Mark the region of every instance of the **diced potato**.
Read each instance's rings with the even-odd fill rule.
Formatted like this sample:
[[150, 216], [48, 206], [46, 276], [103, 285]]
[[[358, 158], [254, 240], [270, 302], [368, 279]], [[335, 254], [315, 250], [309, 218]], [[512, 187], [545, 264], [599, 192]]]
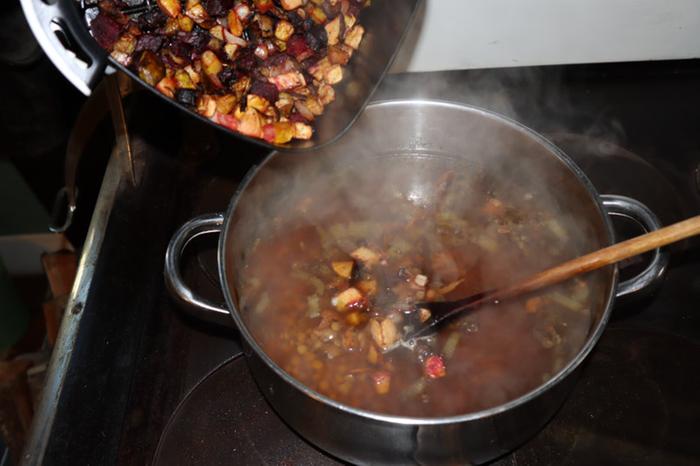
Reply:
[[251, 81], [250, 77], [244, 76], [238, 80], [233, 84], [232, 89], [239, 100], [242, 99], [243, 95], [247, 92], [248, 88], [250, 87]]
[[173, 35], [179, 32], [180, 30], [180, 24], [177, 18], [168, 18], [165, 25], [163, 29], [164, 34], [167, 35]]
[[223, 30], [223, 26], [219, 25], [217, 25], [209, 29], [209, 33], [214, 37], [220, 40], [224, 40]]
[[325, 13], [321, 8], [316, 7], [311, 10], [310, 16], [312, 20], [318, 24], [322, 24], [326, 22], [327, 21], [327, 17]]
[[376, 349], [374, 345], [370, 345], [367, 356], [368, 356], [368, 361], [372, 364], [377, 364], [379, 360], [379, 354]]
[[339, 42], [340, 28], [340, 22], [341, 18], [340, 15], [331, 21], [326, 24], [325, 28], [327, 35], [327, 41], [328, 45], [335, 45]]
[[341, 81], [343, 77], [343, 68], [339, 65], [332, 65], [326, 72], [324, 76], [325, 82], [331, 85], [337, 83]]
[[217, 75], [223, 68], [221, 63], [218, 57], [212, 51], [208, 50], [202, 54], [201, 59], [204, 72], [208, 75]]
[[368, 314], [364, 312], [357, 311], [353, 311], [346, 315], [346, 324], [353, 326], [358, 326], [364, 323], [368, 320]]
[[317, 98], [313, 97], [308, 97], [304, 103], [306, 107], [314, 116], [320, 116], [323, 112], [323, 106]]
[[161, 60], [156, 54], [149, 50], [144, 50], [141, 54], [138, 64], [138, 72], [140, 77], [150, 85], [153, 86], [157, 85], [160, 80], [165, 76], [165, 68]]
[[193, 28], [194, 24], [193, 20], [190, 18], [186, 16], [179, 16], [177, 19], [179, 27], [180, 30], [184, 32], [191, 32]]
[[247, 99], [247, 106], [255, 109], [262, 113], [269, 107], [269, 102], [264, 98], [254, 94], [248, 94]]
[[237, 102], [237, 100], [235, 96], [231, 94], [225, 94], [227, 95], [218, 96], [216, 99], [216, 109], [219, 113], [224, 114], [228, 114], [232, 112]]
[[157, 0], [158, 5], [163, 12], [167, 15], [173, 18], [177, 17], [181, 10], [180, 0]]
[[372, 376], [376, 393], [380, 395], [386, 395], [390, 390], [390, 386], [391, 376], [389, 372], [385, 371], [377, 371]]
[[414, 279], [414, 283], [420, 287], [425, 287], [428, 281], [428, 277], [427, 276], [422, 274], [417, 274]]
[[[328, 46], [328, 61], [332, 64], [346, 65], [349, 61], [351, 54], [346, 50], [342, 47], [336, 45], [334, 46]], [[348, 49], [352, 50], [349, 46]]]
[[322, 84], [319, 88], [318, 93], [318, 97], [322, 105], [327, 105], [335, 100], [335, 92], [332, 86], [327, 84]]
[[380, 322], [378, 319], [370, 319], [370, 333], [374, 341], [378, 347], [385, 351], [388, 349], [398, 341], [399, 335], [395, 325], [393, 321], [389, 319], [385, 319]]
[[294, 101], [291, 95], [286, 93], [280, 93], [276, 102], [275, 103], [276, 108], [283, 114], [288, 116], [292, 109], [294, 105]]
[[354, 261], [334, 261], [330, 264], [334, 272], [341, 277], [348, 279], [351, 277], [354, 265]]
[[316, 64], [309, 68], [309, 72], [315, 79], [319, 81], [323, 81], [326, 73], [330, 69], [331, 65], [327, 57], [319, 60]]
[[294, 32], [294, 28], [292, 24], [288, 21], [284, 20], [279, 20], [275, 28], [275, 37], [282, 41], [286, 41]]
[[288, 121], [274, 123], [275, 134], [274, 137], [274, 143], [279, 144], [283, 144], [290, 141], [295, 135], [294, 124]]
[[156, 89], [165, 95], [171, 98], [174, 98], [174, 94], [176, 89], [176, 81], [171, 77], [166, 76], [157, 83]]
[[184, 69], [190, 78], [192, 82], [195, 86], [201, 81], [201, 77], [198, 72], [194, 70], [194, 69], [191, 65], [187, 65]]
[[196, 89], [196, 87], [187, 71], [183, 70], [177, 70], [174, 77], [177, 84], [177, 88], [182, 89]]
[[238, 131], [249, 136], [261, 138], [263, 134], [262, 128], [265, 122], [260, 114], [252, 107], [246, 109], [245, 113], [242, 116], [238, 127]]
[[356, 21], [356, 17], [352, 15], [346, 15], [343, 15], [345, 24], [346, 31], [350, 29], [355, 25]]
[[357, 283], [357, 287], [366, 295], [370, 296], [376, 294], [378, 285], [376, 280], [362, 280]]
[[380, 255], [374, 251], [364, 246], [363, 246], [356, 249], [351, 253], [351, 257], [363, 263], [367, 266], [370, 267], [378, 263], [380, 259]]
[[200, 24], [209, 19], [209, 16], [205, 9], [201, 4], [197, 4], [191, 8], [186, 11], [186, 16], [190, 17], [194, 22]]
[[337, 310], [342, 312], [346, 311], [350, 308], [362, 304], [365, 299], [358, 289], [351, 287], [342, 292], [335, 296], [333, 300], [333, 304]]
[[285, 10], [292, 10], [297, 8], [305, 4], [307, 0], [280, 0], [280, 3]]
[[355, 25], [349, 30], [347, 32], [345, 36], [344, 43], [356, 50], [359, 46], [364, 34], [364, 28], [360, 25]]
[[206, 117], [211, 118], [216, 112], [216, 106], [217, 108], [216, 100], [213, 96], [204, 94], [197, 100], [197, 112]]
[[281, 91], [287, 90], [306, 85], [306, 82], [303, 75], [297, 71], [291, 71], [291, 72], [280, 74], [280, 75], [268, 78], [268, 80], [272, 83]]
[[295, 135], [294, 137], [298, 139], [307, 140], [311, 138], [313, 134], [313, 130], [311, 126], [307, 124], [299, 122], [295, 122], [294, 125]]
[[129, 33], [124, 33], [115, 43], [113, 47], [113, 51], [119, 52], [127, 55], [131, 55], [134, 51], [136, 46], [136, 37]]
[[226, 43], [224, 46], [224, 50], [227, 56], [230, 60], [233, 60], [237, 51], [239, 47], [238, 45], [230, 43]]

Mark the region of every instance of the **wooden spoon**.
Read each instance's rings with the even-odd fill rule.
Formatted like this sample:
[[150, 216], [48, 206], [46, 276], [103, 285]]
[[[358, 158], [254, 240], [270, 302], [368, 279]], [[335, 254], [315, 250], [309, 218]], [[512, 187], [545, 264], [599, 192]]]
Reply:
[[431, 302], [421, 303], [417, 307], [429, 309], [432, 318], [403, 336], [402, 341], [406, 342], [433, 333], [441, 323], [489, 302], [495, 302], [515, 297], [556, 284], [571, 278], [675, 242], [700, 234], [700, 215], [610, 246], [571, 260], [533, 275], [526, 279], [508, 287], [478, 293], [457, 301], [445, 302]]

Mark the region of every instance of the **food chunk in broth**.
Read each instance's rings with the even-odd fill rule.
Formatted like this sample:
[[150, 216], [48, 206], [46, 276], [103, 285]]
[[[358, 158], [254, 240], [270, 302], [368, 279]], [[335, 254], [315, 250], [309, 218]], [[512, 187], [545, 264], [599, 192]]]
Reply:
[[519, 299], [486, 305], [441, 327], [437, 333], [408, 347], [393, 348], [407, 329], [431, 318], [429, 310], [416, 305], [421, 302], [459, 299], [484, 290], [505, 285], [545, 267], [587, 252], [570, 248], [572, 229], [547, 202], [538, 202], [538, 197], [516, 189], [500, 192], [486, 179], [465, 177], [448, 170], [434, 185], [434, 201], [426, 205], [406, 193], [371, 198], [372, 212], [383, 212], [381, 216], [370, 214], [354, 200], [341, 196], [333, 208], [311, 218], [301, 214], [326, 201], [322, 198], [302, 198], [296, 204], [298, 216], [258, 241], [247, 255], [241, 287], [243, 319], [264, 351], [287, 373], [315, 391], [353, 407], [387, 414], [427, 417], [459, 415], [493, 407], [521, 396], [547, 380], [573, 358], [587, 338], [602, 285], [591, 274]]

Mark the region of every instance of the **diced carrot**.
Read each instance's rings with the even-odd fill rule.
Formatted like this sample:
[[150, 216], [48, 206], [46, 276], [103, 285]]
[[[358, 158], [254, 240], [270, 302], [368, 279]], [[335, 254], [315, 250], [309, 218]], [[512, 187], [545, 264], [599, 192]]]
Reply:
[[444, 377], [446, 374], [446, 370], [444, 362], [441, 356], [437, 355], [431, 355], [425, 360], [424, 365], [424, 372], [426, 376], [433, 379], [438, 378]]
[[354, 262], [352, 261], [333, 261], [331, 264], [333, 271], [338, 275], [344, 278], [350, 278], [353, 270]]

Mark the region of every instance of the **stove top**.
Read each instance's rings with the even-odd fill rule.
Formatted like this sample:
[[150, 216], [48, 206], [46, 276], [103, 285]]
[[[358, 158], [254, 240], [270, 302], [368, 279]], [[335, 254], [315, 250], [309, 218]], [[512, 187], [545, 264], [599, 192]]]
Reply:
[[[138, 187], [122, 186], [112, 206], [90, 289], [82, 308], [83, 316], [49, 430], [32, 438], [49, 464], [259, 465], [343, 464], [299, 438], [268, 406], [248, 372], [235, 331], [201, 323], [178, 311], [162, 284], [163, 253], [169, 237], [180, 224], [198, 214], [223, 211], [246, 171], [265, 156], [256, 147], [244, 145], [183, 117], [147, 95], [135, 95], [127, 103], [131, 131], [143, 165]], [[388, 76], [375, 99], [422, 97], [466, 102], [509, 115], [549, 137], [580, 165], [600, 193], [629, 195], [647, 204], [665, 224], [700, 213], [700, 140], [694, 122], [700, 121], [700, 69], [696, 62], [532, 68]], [[551, 422], [529, 442], [491, 464], [499, 466], [521, 465], [653, 464], [686, 465], [700, 463], [700, 396], [700, 314], [696, 310], [700, 297], [700, 243], [696, 240], [672, 245], [670, 266], [663, 282], [651, 294], [616, 302], [611, 322], [587, 362], [571, 396]], [[204, 237], [193, 242], [184, 261], [185, 277], [195, 290], [213, 300], [222, 301], [217, 282], [215, 239]], [[620, 238], [640, 233], [636, 226], [620, 222], [616, 224]], [[623, 278], [643, 266], [643, 258], [624, 263]], [[28, 455], [28, 465], [40, 455]]]

